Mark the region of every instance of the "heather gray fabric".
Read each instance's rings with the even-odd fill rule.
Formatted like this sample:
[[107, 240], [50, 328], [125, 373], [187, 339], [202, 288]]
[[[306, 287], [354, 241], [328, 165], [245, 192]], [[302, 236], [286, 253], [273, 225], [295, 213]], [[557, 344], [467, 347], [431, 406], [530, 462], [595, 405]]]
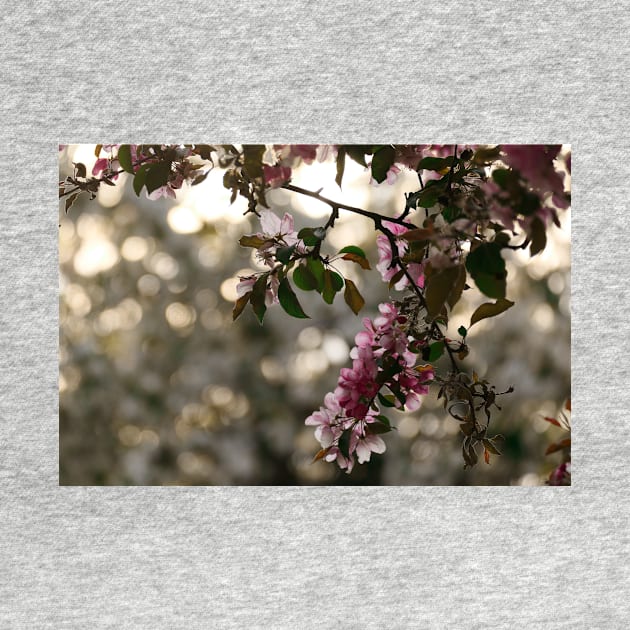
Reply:
[[[45, 2], [5, 5], [2, 19], [0, 97], [2, 120], [2, 284], [0, 384], [0, 628], [44, 628], [626, 628], [630, 620], [628, 552], [628, 494], [623, 486], [628, 462], [627, 380], [628, 224], [627, 129], [630, 19], [624, 3], [548, 2], [513, 3], [301, 2], [184, 3], [164, 0], [159, 3]], [[57, 142], [160, 141], [409, 142], [568, 142], [574, 149], [573, 271], [573, 488], [58, 488], [57, 329]]]

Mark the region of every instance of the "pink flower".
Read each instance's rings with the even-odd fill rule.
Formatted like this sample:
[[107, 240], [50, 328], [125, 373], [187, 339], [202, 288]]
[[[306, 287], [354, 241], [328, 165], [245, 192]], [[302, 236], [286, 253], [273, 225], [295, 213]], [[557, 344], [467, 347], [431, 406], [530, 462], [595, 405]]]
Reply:
[[[379, 260], [376, 267], [381, 274], [383, 281], [388, 282], [401, 270], [398, 265], [392, 266], [392, 261], [393, 255], [390, 240], [385, 234], [379, 234], [376, 241]], [[423, 265], [416, 263], [409, 263], [407, 268], [415, 283], [420, 287], [424, 286], [424, 282]], [[406, 227], [393, 222], [384, 221], [383, 226], [391, 232], [395, 236], [399, 236], [409, 231]], [[408, 251], [408, 243], [400, 239], [395, 239], [397, 250], [397, 257], [401, 258]], [[394, 286], [395, 290], [401, 290], [409, 285], [409, 281], [406, 276], [402, 276]]]
[[298, 242], [297, 233], [294, 229], [294, 220], [291, 214], [285, 213], [281, 220], [275, 213], [268, 210], [263, 210], [260, 214], [260, 221], [263, 233], [258, 235], [264, 238], [281, 241], [286, 245], [292, 245]]
[[175, 192], [168, 184], [154, 190], [150, 195], [147, 190], [147, 198], [151, 200], [156, 200], [163, 197], [166, 198], [171, 198], [175, 199], [176, 197]]
[[300, 158], [307, 164], [311, 164], [316, 158], [317, 154], [317, 149], [318, 145], [291, 145], [290, 150], [292, 156]]
[[[95, 163], [92, 170], [92, 176], [98, 176], [102, 173], [106, 173], [108, 171], [117, 171], [120, 167], [119, 163], [117, 159], [105, 158], [98, 158]], [[116, 173], [111, 175], [111, 180], [116, 180], [120, 176]]]
[[351, 454], [347, 459], [341, 452], [337, 446], [332, 446], [325, 457], [325, 461], [330, 462], [336, 462], [341, 469], [345, 469], [348, 474], [351, 472], [354, 466], [354, 458]]
[[284, 166], [270, 166], [266, 164], [263, 164], [263, 175], [265, 183], [267, 184], [272, 188], [277, 188], [279, 187], [291, 178], [292, 170], [291, 168]]
[[369, 435], [360, 438], [356, 446], [356, 451], [358, 462], [363, 463], [370, 461], [371, 454], [372, 452], [382, 454], [386, 449], [385, 442], [378, 435]]
[[[267, 307], [272, 305], [278, 303], [277, 292], [279, 284], [279, 281], [276, 275], [268, 277], [268, 278], [265, 296], [265, 303]], [[246, 277], [240, 277], [240, 281], [237, 285], [236, 289], [238, 298], [242, 297], [253, 290], [254, 285], [258, 279], [256, 276], [248, 276]]]
[[567, 486], [571, 485], [571, 462], [564, 462], [557, 467], [550, 475], [547, 484], [553, 486]]

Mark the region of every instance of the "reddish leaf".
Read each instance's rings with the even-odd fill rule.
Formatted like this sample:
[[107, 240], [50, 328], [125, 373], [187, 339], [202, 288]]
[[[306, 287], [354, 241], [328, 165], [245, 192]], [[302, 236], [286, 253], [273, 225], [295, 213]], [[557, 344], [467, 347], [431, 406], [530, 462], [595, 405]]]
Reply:
[[555, 418], [549, 417], [544, 417], [544, 420], [556, 426], [561, 427], [561, 425]]
[[315, 455], [312, 462], [313, 463], [320, 460], [324, 458], [329, 451], [330, 447], [322, 449]]
[[566, 438], [550, 445], [545, 452], [546, 455], [559, 451], [565, 448], [570, 448], [571, 444], [571, 438]]
[[362, 256], [352, 253], [347, 253], [341, 258], [344, 260], [348, 260], [360, 265], [363, 269], [370, 270], [371, 268], [368, 260]]

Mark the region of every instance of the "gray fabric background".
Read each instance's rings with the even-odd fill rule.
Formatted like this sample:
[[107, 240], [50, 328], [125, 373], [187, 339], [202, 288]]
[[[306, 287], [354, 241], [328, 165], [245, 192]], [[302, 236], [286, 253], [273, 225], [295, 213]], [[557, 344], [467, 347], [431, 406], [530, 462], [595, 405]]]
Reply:
[[[0, 628], [625, 628], [630, 626], [627, 465], [628, 439], [628, 222], [628, 4], [623, 2], [420, 3], [386, 2], [273, 2], [209, 3], [37, 2], [3, 6], [0, 71], [2, 230], [1, 242], [0, 469]], [[569, 142], [574, 149], [573, 272], [573, 488], [58, 488], [57, 327], [57, 142], [157, 141], [414, 142]]]

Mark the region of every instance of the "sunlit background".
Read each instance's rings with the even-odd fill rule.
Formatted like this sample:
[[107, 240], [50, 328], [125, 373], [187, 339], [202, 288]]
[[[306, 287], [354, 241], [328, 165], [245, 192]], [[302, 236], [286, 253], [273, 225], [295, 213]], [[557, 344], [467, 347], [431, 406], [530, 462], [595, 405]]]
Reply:
[[[532, 259], [523, 251], [508, 253], [508, 298], [517, 303], [507, 314], [477, 323], [469, 333], [470, 354], [462, 366], [489, 379], [501, 391], [513, 384], [515, 393], [501, 398], [492, 426], [505, 436], [502, 456], [463, 471], [458, 424], [443, 411], [434, 390], [417, 413], [389, 413], [398, 430], [385, 436], [388, 451], [347, 475], [331, 464], [311, 461], [319, 446], [304, 420], [333, 388], [365, 315], [373, 315], [379, 302], [387, 299], [387, 287], [376, 270], [364, 272], [350, 262], [338, 261], [345, 275], [355, 281], [368, 302], [360, 318], [353, 315], [339, 295], [331, 307], [313, 293], [298, 293], [309, 320], [292, 319], [278, 306], [270, 309], [261, 327], [249, 309], [234, 323], [231, 315], [238, 277], [263, 269], [250, 250], [238, 246], [239, 236], [260, 230], [241, 198], [231, 205], [222, 183], [222, 171], [215, 169], [201, 186], [179, 190], [176, 200], [149, 201], [135, 196], [124, 174], [116, 187], [102, 186], [95, 201], [79, 200], [66, 216], [61, 212], [59, 234], [60, 282], [60, 483], [86, 485], [215, 484], [540, 485], [560, 460], [559, 454], [545, 455], [546, 446], [564, 435], [542, 418], [556, 415], [570, 395], [570, 213], [561, 215], [562, 229], [553, 228], [545, 252]], [[296, 170], [292, 182], [343, 202], [393, 216], [404, 208], [404, 194], [419, 187], [415, 173], [403, 173], [395, 185], [369, 186], [369, 173], [353, 162], [348, 162], [341, 192], [334, 182], [334, 163], [317, 164]], [[353, 244], [365, 249], [374, 267], [377, 260], [373, 224], [365, 218], [343, 214], [326, 240], [331, 249]], [[281, 189], [268, 194], [274, 212], [294, 214], [297, 228], [321, 225], [331, 209], [322, 203]], [[94, 163], [94, 145], [74, 145], [60, 153], [60, 178], [72, 172], [72, 162]], [[468, 323], [473, 310], [485, 300], [475, 290], [467, 291], [451, 317], [451, 334]]]

